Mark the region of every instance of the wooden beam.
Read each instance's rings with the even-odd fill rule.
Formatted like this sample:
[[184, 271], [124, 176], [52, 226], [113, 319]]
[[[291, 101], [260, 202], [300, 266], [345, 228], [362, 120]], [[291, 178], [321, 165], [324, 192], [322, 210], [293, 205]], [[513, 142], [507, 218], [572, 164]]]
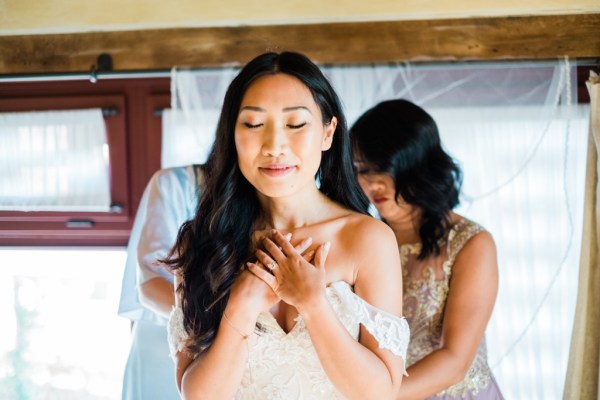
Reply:
[[207, 67], [243, 64], [258, 54], [268, 50], [293, 50], [302, 52], [320, 64], [359, 64], [368, 63], [472, 60], [551, 59], [558, 57], [587, 58], [600, 57], [600, 14], [585, 14], [400, 21], [362, 22], [199, 28], [183, 28], [42, 35], [0, 36], [0, 74], [26, 74], [72, 72], [88, 72], [99, 54], [108, 53], [112, 56], [114, 71], [169, 69], [173, 66]]

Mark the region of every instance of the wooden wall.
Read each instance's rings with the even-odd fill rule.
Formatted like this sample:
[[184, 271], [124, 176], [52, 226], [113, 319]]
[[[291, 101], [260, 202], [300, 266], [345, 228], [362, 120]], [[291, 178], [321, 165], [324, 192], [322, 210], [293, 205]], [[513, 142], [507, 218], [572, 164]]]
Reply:
[[99, 54], [106, 53], [112, 55], [114, 71], [145, 70], [167, 70], [174, 66], [207, 67], [243, 64], [256, 55], [268, 50], [294, 50], [302, 52], [320, 64], [354, 64], [411, 61], [411, 62], [469, 60], [552, 59], [565, 56], [573, 58], [600, 58], [600, 13], [559, 15], [394, 21], [358, 22], [227, 27], [184, 28], [40, 35], [0, 36], [0, 75], [13, 74], [33, 74], [89, 71]]

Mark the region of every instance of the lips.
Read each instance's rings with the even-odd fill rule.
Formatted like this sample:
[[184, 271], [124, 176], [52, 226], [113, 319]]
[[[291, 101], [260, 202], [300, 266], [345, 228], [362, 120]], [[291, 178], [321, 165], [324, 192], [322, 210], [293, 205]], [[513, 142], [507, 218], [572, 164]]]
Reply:
[[263, 174], [272, 177], [277, 177], [286, 175], [294, 170], [295, 166], [287, 164], [270, 164], [259, 167], [259, 171]]
[[387, 201], [388, 200], [387, 197], [378, 196], [373, 198], [373, 202], [376, 204], [380, 204]]

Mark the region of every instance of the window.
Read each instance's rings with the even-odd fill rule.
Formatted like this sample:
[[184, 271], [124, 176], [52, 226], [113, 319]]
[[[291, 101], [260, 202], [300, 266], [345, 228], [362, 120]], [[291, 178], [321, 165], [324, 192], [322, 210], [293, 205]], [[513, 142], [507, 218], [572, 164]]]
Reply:
[[0, 249], [3, 262], [0, 268], [0, 320], [3, 328], [0, 337], [0, 398], [25, 400], [47, 398], [99, 400], [120, 398], [122, 376], [130, 340], [130, 322], [116, 313], [126, 252], [119, 248], [102, 248]]
[[[161, 119], [159, 110], [170, 104], [169, 79], [156, 79], [100, 80], [95, 84], [85, 81], [68, 81], [3, 83], [0, 98], [0, 112], [31, 112], [54, 110], [78, 110], [94, 108], [104, 110], [102, 120], [106, 128], [107, 144], [106, 158], [109, 166], [109, 210], [87, 211], [72, 209], [57, 211], [44, 210], [34, 211], [0, 210], [0, 216], [0, 320], [4, 334], [0, 335], [0, 398], [36, 399], [41, 398], [72, 398], [90, 400], [120, 399], [123, 372], [130, 345], [130, 321], [117, 315], [118, 305], [125, 262], [125, 248], [134, 216], [145, 186], [154, 172], [160, 168]], [[0, 180], [6, 171], [0, 169]]]
[[110, 168], [106, 126], [103, 118], [102, 109], [0, 113], [0, 170], [5, 171], [0, 176], [0, 210], [11, 211], [110, 211], [111, 199], [109, 174]]
[[[109, 169], [109, 196], [107, 209], [100, 211], [85, 211], [77, 208], [50, 210], [48, 206], [26, 211], [22, 209], [0, 209], [0, 245], [125, 245], [128, 239], [133, 217], [145, 185], [151, 176], [160, 166], [161, 119], [156, 110], [169, 106], [169, 79], [155, 79], [101, 80], [94, 84], [86, 81], [46, 82], [27, 82], [3, 83], [3, 91], [0, 97], [0, 113], [81, 110], [93, 108], [101, 109], [106, 130], [107, 144], [107, 158]], [[19, 150], [15, 145], [15, 149], [3, 150], [19, 154]]]

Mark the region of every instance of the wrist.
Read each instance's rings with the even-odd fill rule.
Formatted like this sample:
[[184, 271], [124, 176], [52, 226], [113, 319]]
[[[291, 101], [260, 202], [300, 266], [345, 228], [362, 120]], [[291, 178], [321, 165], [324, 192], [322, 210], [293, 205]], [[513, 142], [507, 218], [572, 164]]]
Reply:
[[244, 336], [250, 335], [254, 330], [258, 316], [258, 312], [253, 312], [240, 307], [235, 307], [227, 306], [223, 313], [222, 319], [224, 322]]
[[321, 314], [328, 309], [330, 305], [326, 298], [325, 294], [324, 294], [302, 304], [296, 306], [298, 312], [302, 317], [304, 321], [308, 321], [316, 317]]
[[250, 331], [251, 330], [244, 331], [237, 327], [234, 322], [231, 321], [228, 316], [226, 312], [224, 312], [222, 318], [226, 325], [227, 325], [232, 329], [244, 340], [248, 340], [248, 338], [252, 335], [254, 330]]

